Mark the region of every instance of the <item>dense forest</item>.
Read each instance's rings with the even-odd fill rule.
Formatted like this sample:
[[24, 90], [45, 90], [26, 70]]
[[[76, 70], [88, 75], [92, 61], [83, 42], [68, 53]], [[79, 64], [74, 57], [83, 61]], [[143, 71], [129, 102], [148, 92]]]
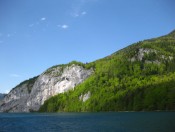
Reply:
[[[63, 111], [70, 112], [101, 111], [140, 111], [163, 110], [175, 110], [175, 30], [168, 35], [157, 38], [141, 41], [137, 43], [131, 45], [102, 59], [90, 63], [84, 64], [75, 61], [69, 64], [75, 63], [84, 67], [88, 69], [93, 67], [94, 73], [81, 84], [75, 87], [74, 89], [64, 93], [56, 95], [45, 101], [44, 105], [42, 105], [39, 111], [42, 112], [56, 112]], [[89, 92], [91, 97], [84, 102], [80, 97]]]

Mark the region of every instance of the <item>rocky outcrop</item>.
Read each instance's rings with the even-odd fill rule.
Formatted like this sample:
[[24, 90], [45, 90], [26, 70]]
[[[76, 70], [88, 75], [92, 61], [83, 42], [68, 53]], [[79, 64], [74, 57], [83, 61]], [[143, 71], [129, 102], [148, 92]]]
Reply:
[[142, 61], [146, 63], [151, 63], [158, 64], [158, 66], [161, 62], [159, 61], [162, 60], [170, 61], [174, 58], [172, 56], [158, 55], [159, 53], [160, 52], [154, 49], [145, 48], [141, 48], [139, 49], [137, 50], [139, 51], [136, 51], [134, 56], [132, 58], [128, 59], [129, 61], [133, 62], [138, 61]]
[[14, 112], [21, 112], [23, 110], [22, 106], [24, 106], [28, 97], [29, 97], [29, 95], [27, 87], [27, 83], [26, 83], [18, 87], [15, 87], [17, 88], [11, 90], [9, 94], [4, 98], [0, 108], [0, 111], [3, 112], [13, 111]]
[[93, 70], [91, 69], [86, 69], [81, 66], [79, 66], [74, 64], [70, 66], [57, 66], [49, 69], [42, 74], [34, 81], [30, 92], [28, 86], [27, 88], [28, 84], [27, 82], [12, 90], [10, 92], [3, 100], [3, 104], [0, 107], [0, 111], [3, 112], [5, 111], [10, 112], [24, 112], [37, 111], [44, 102], [46, 100], [52, 96], [57, 95], [55, 94], [63, 93], [69, 90], [74, 89], [75, 86], [81, 83], [92, 74]]
[[88, 100], [89, 99], [91, 95], [90, 91], [89, 91], [85, 94], [80, 96], [79, 99], [84, 102]]
[[137, 52], [134, 57], [131, 58], [131, 62], [133, 62], [137, 60], [140, 61], [142, 61], [145, 55], [145, 54], [154, 53], [155, 53], [156, 55], [157, 51], [153, 49], [149, 49], [145, 48], [147, 49], [141, 48], [138, 50], [138, 54]]

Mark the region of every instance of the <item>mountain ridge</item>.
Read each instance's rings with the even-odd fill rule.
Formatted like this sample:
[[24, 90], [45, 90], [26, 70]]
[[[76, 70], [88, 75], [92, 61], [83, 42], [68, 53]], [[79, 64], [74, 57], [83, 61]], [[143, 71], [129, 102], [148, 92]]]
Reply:
[[[84, 111], [127, 111], [156, 110], [175, 110], [175, 59], [175, 29], [171, 33], [160, 37], [137, 42], [110, 55], [92, 62], [84, 64], [83, 63], [74, 61], [66, 65], [67, 64], [53, 66], [45, 71], [41, 75], [20, 83], [16, 88], [11, 90], [4, 100], [4, 102], [0, 107], [0, 112], [29, 112], [35, 111], [46, 112], [71, 111], [75, 112]], [[27, 93], [22, 96], [18, 96], [17, 100], [13, 98], [7, 101], [8, 97], [16, 95], [14, 90], [19, 90], [17, 93], [21, 90]], [[74, 74], [81, 80], [81, 78], [76, 75], [80, 74], [85, 76], [79, 84], [70, 81]], [[72, 84], [68, 90], [60, 92], [56, 92], [51, 88], [57, 89], [57, 85], [61, 89], [71, 82]], [[78, 66], [78, 70], [76, 70], [70, 74], [71, 67], [76, 69]], [[42, 90], [44, 94], [38, 95]], [[67, 72], [62, 76], [66, 68]], [[33, 107], [25, 107], [26, 104]], [[21, 100], [25, 101], [20, 104]], [[63, 81], [65, 85], [62, 85]]]
[[65, 92], [69, 90], [74, 88], [77, 85], [83, 82], [87, 77], [91, 75], [92, 71], [92, 69], [86, 69], [81, 66], [78, 66], [81, 64], [78, 62], [73, 62], [66, 65], [62, 65], [54, 66], [50, 68], [45, 71], [40, 75], [25, 81], [24, 81], [11, 90], [4, 98], [0, 107], [0, 112], [26, 112], [37, 111], [39, 108], [44, 102], [46, 100], [50, 97], [55, 95], [59, 93]]
[[[94, 62], [87, 64], [92, 66], [95, 70], [94, 74], [87, 79], [84, 83], [76, 87], [74, 91], [69, 91], [69, 93], [60, 94], [50, 98], [49, 100], [45, 101], [44, 105], [40, 107], [40, 112], [47, 112], [70, 111], [127, 111], [158, 110], [175, 110], [175, 68], [174, 69], [175, 61], [175, 32], [173, 31], [167, 35], [156, 38], [140, 41], [118, 51], [104, 58], [98, 60]], [[86, 94], [90, 91], [91, 96], [88, 100], [84, 102], [81, 100], [81, 96]]]

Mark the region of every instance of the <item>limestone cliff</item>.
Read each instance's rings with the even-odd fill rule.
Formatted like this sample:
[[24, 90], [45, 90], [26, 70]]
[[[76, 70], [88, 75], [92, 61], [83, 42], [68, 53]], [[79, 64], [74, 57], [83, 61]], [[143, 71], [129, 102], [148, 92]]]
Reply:
[[88, 77], [93, 73], [92, 69], [86, 69], [81, 66], [73, 64], [71, 65], [62, 65], [53, 67], [47, 70], [38, 77], [36, 77], [32, 80], [26, 81], [19, 85], [15, 88], [11, 90], [7, 96], [3, 99], [3, 102], [0, 107], [0, 112], [24, 112], [37, 111], [44, 102], [46, 100], [50, 97], [56, 95], [56, 94], [65, 92], [71, 89], [74, 89], [75, 86], [81, 83]]

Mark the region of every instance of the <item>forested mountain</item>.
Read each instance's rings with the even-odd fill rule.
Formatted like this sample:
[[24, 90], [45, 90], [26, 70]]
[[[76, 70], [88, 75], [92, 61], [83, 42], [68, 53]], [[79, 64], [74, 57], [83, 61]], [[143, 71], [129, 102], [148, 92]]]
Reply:
[[175, 30], [169, 34], [161, 37], [138, 42], [116, 52], [106, 57], [93, 62], [84, 64], [84, 63], [73, 61], [67, 64], [57, 65], [50, 68], [45, 71], [40, 75], [25, 81], [21, 83], [11, 90], [0, 102], [0, 112], [31, 112], [35, 111], [44, 112], [55, 112], [64, 111], [68, 112], [100, 111], [140, 111], [163, 110], [175, 110]]
[[76, 86], [75, 88], [63, 93], [56, 95], [45, 101], [44, 105], [41, 106], [39, 111], [42, 112], [74, 111], [78, 112], [81, 111], [139, 111], [146, 110], [144, 111], [157, 110], [175, 110], [175, 30], [169, 34], [161, 37], [142, 41], [136, 43], [116, 52], [111, 55], [99, 60], [86, 64], [77, 63], [87, 69], [93, 68], [94, 71], [92, 75], [89, 77], [82, 83]]

